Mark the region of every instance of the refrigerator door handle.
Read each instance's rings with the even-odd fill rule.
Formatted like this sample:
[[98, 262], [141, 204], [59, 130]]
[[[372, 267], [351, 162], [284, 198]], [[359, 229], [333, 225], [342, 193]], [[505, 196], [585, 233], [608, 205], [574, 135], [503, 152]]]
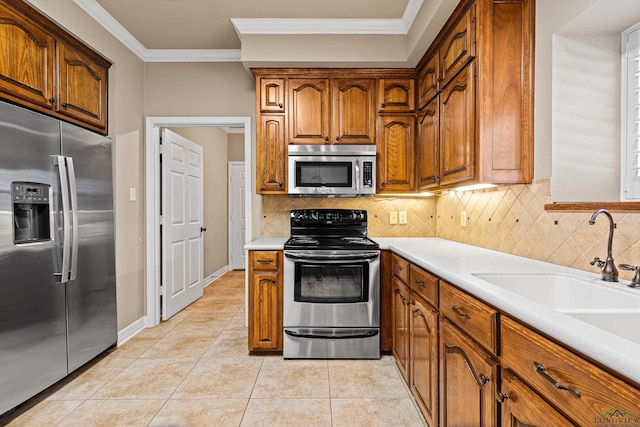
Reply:
[[76, 180], [75, 171], [72, 157], [66, 157], [66, 159], [69, 177], [69, 185], [71, 206], [72, 218], [72, 225], [71, 230], [72, 234], [71, 238], [72, 243], [71, 260], [70, 280], [75, 280], [77, 273], [78, 245], [79, 234], [78, 225], [78, 202]]
[[67, 176], [67, 170], [65, 158], [66, 157], [59, 155], [54, 156], [54, 164], [58, 166], [62, 202], [63, 220], [63, 245], [60, 283], [65, 283], [69, 281], [69, 266], [70, 244], [70, 233], [69, 202], [69, 188]]

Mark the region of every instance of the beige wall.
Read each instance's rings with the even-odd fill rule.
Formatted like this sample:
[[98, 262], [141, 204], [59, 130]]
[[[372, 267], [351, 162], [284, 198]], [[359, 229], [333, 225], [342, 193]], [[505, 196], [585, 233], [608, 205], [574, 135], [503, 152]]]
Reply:
[[244, 146], [244, 141], [245, 135], [243, 134], [232, 133], [228, 135], [228, 161], [244, 161], [245, 157]]
[[183, 127], [181, 128], [171, 128], [171, 130], [199, 145], [203, 148], [203, 208], [204, 212], [203, 225], [208, 229], [204, 234], [204, 277], [206, 278], [228, 264], [228, 223], [227, 148], [228, 142], [226, 133], [221, 128], [213, 127]]
[[[107, 32], [70, 0], [33, 0], [29, 2], [108, 58], [114, 63], [109, 73], [109, 135], [113, 141], [113, 164], [116, 258], [116, 273], [118, 316], [118, 330], [122, 329], [143, 316], [145, 312], [144, 271], [144, 203], [143, 179], [144, 87], [144, 63]], [[136, 202], [129, 202], [129, 191], [132, 187], [138, 189], [138, 197]]]

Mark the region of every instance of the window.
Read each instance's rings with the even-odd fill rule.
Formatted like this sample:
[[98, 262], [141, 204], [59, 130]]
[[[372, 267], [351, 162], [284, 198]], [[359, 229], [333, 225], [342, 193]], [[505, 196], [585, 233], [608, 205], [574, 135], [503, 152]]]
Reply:
[[621, 196], [623, 200], [633, 201], [640, 200], [640, 23], [622, 33], [622, 139], [621, 168], [622, 192]]

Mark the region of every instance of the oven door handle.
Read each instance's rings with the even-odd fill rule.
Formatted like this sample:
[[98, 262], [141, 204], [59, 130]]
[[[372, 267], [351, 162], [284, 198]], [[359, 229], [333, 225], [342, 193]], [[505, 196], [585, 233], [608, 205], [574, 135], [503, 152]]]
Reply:
[[288, 335], [293, 337], [302, 338], [330, 339], [349, 339], [366, 338], [375, 336], [379, 333], [379, 329], [360, 329], [354, 330], [354, 332], [350, 334], [339, 335], [331, 334], [320, 334], [316, 333], [308, 334], [285, 329], [284, 332]]
[[379, 252], [375, 251], [365, 252], [358, 252], [356, 253], [350, 252], [346, 254], [320, 254], [312, 252], [290, 253], [285, 251], [285, 257], [290, 259], [303, 260], [363, 260], [374, 259], [379, 257]]

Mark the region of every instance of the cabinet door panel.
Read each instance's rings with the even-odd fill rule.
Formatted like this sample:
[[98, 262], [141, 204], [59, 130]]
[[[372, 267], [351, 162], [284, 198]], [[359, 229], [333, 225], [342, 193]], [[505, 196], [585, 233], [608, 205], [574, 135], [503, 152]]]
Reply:
[[508, 370], [503, 372], [501, 384], [501, 394], [503, 397], [501, 412], [502, 427], [524, 427], [528, 426], [545, 427], [570, 427], [574, 425], [537, 394], [530, 389]]
[[438, 394], [438, 320], [437, 311], [419, 298], [414, 298], [410, 310], [411, 320], [410, 324], [411, 338], [410, 344], [411, 358], [411, 389], [429, 425], [435, 425], [438, 418], [438, 408], [437, 404]]
[[59, 43], [58, 48], [59, 89], [58, 111], [67, 116], [76, 119], [100, 129], [106, 129], [107, 117], [107, 69], [99, 67], [84, 55], [67, 45]]
[[415, 84], [413, 79], [380, 79], [379, 84], [379, 112], [410, 112], [414, 110], [415, 102]]
[[497, 402], [495, 398], [497, 390], [497, 364], [490, 355], [444, 318], [440, 321], [440, 426], [445, 427], [471, 426], [490, 427], [497, 425]]
[[475, 4], [472, 4], [452, 29], [440, 48], [441, 76], [442, 85], [446, 85], [466, 64], [471, 58], [475, 56]]
[[408, 288], [404, 285], [394, 276], [392, 283], [393, 289], [393, 353], [398, 366], [405, 380], [409, 381], [409, 324], [408, 310], [409, 294]]
[[11, 97], [15, 97], [38, 105], [47, 109], [53, 109], [54, 83], [54, 56], [55, 42], [52, 37], [33, 23], [9, 9], [5, 4], [0, 4], [0, 91], [7, 93]]
[[375, 144], [375, 120], [374, 97], [375, 79], [370, 79], [332, 79], [333, 111], [332, 136], [329, 142], [337, 144]]
[[431, 99], [436, 95], [439, 89], [439, 60], [437, 52], [436, 52], [418, 73], [419, 108], [421, 108]]
[[440, 181], [439, 158], [439, 100], [437, 96], [421, 110], [419, 118], [418, 141], [417, 147], [418, 155], [418, 186], [419, 190], [429, 189], [438, 186]]
[[285, 116], [279, 115], [262, 115], [260, 119], [256, 152], [256, 166], [257, 192], [260, 194], [282, 194], [287, 192], [286, 180], [287, 164], [287, 145], [285, 139]]
[[284, 113], [285, 111], [286, 95], [285, 78], [276, 78], [270, 79], [266, 79], [260, 79], [260, 111], [264, 113]]
[[386, 116], [380, 118], [380, 142], [378, 146], [378, 172], [379, 192], [411, 191], [415, 189], [415, 144], [414, 118], [405, 116]]
[[329, 143], [329, 88], [327, 79], [291, 79], [289, 83], [290, 87], [290, 110], [289, 133], [289, 141], [294, 144], [322, 144]]
[[440, 96], [441, 103], [440, 112], [440, 128], [441, 184], [456, 183], [474, 178], [475, 157], [475, 100], [473, 62], [444, 88]]

